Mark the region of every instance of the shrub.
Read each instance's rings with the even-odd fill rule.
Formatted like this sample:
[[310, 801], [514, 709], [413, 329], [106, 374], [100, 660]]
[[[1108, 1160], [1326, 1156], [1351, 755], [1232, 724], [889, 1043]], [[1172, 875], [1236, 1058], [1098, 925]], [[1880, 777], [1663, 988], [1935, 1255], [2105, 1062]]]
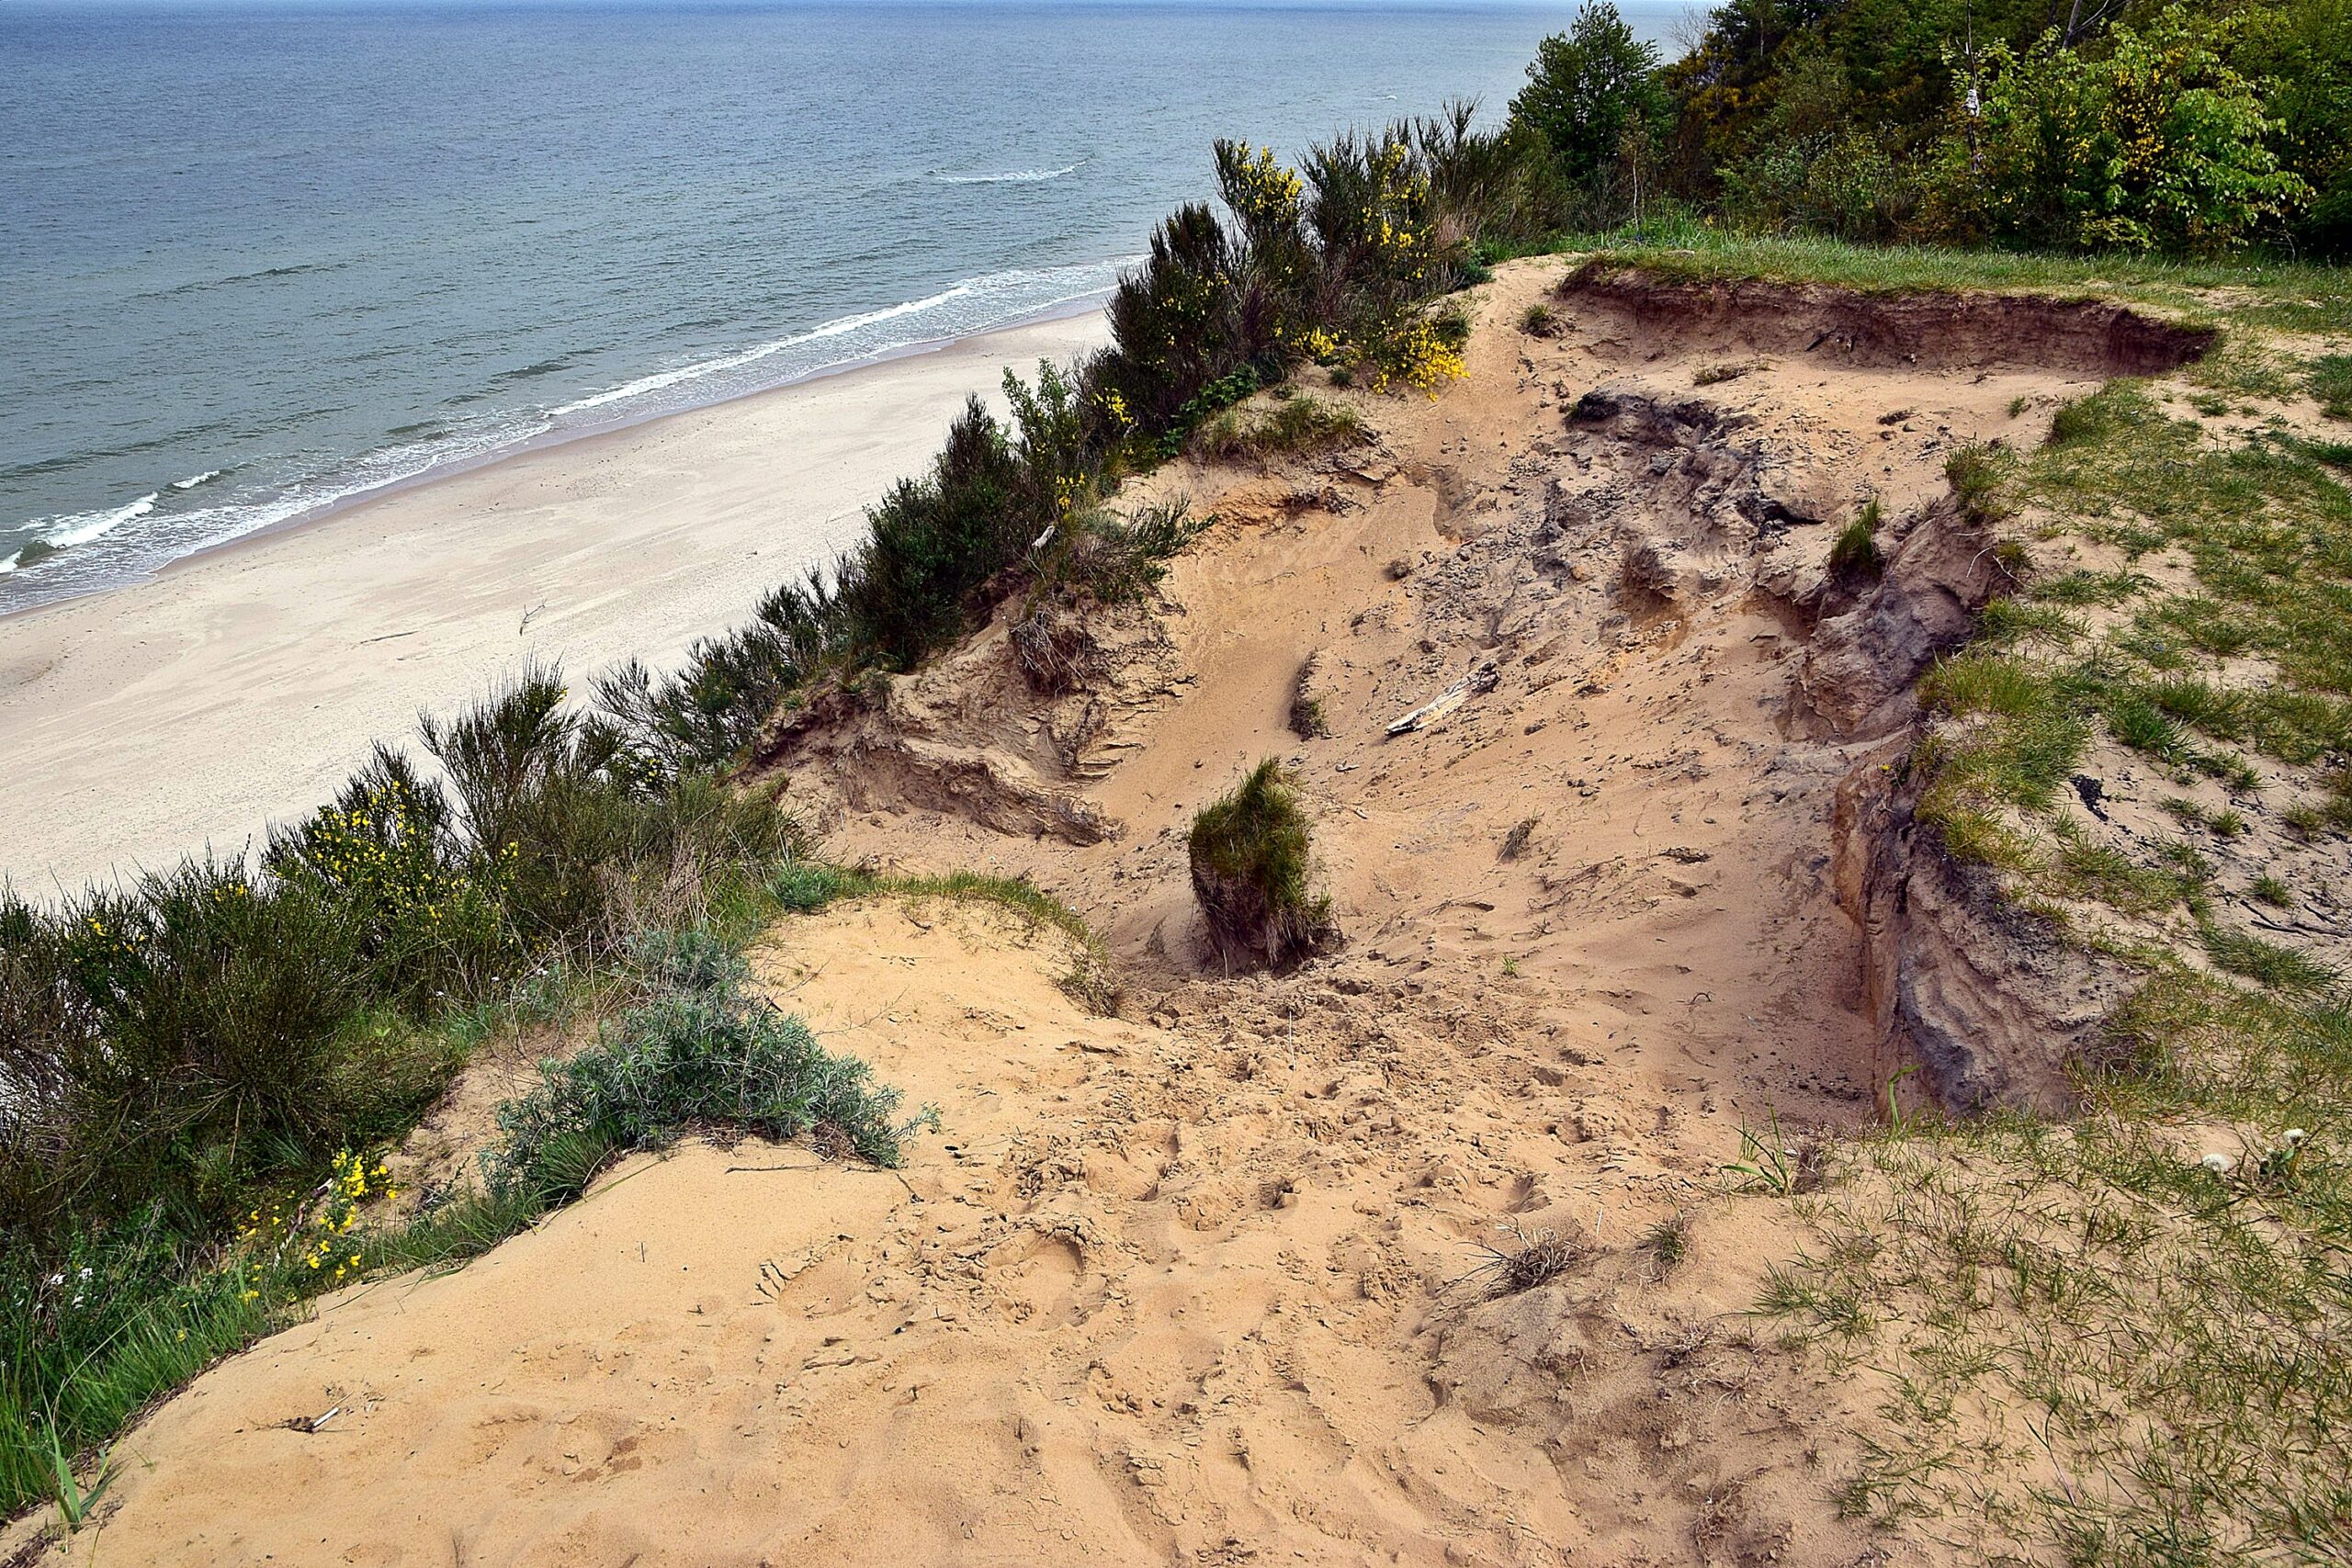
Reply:
[[1196, 814], [1189, 836], [1191, 880], [1215, 941], [1227, 957], [1280, 964], [1310, 953], [1335, 934], [1329, 897], [1310, 890], [1311, 863], [1308, 823], [1293, 782], [1273, 758], [1261, 761], [1235, 790]]
[[662, 1146], [688, 1129], [725, 1129], [782, 1141], [820, 1128], [843, 1148], [878, 1164], [896, 1165], [906, 1128], [891, 1119], [900, 1100], [897, 1091], [875, 1085], [865, 1063], [822, 1050], [800, 1021], [744, 992], [740, 964], [706, 964], [693, 945], [673, 937], [659, 948], [671, 986], [605, 1027], [595, 1044], [565, 1061], [544, 1063], [538, 1088], [498, 1112], [503, 1143], [485, 1156], [485, 1171], [493, 1198], [536, 1195], [549, 1201], [579, 1192], [614, 1152]]
[[868, 890], [874, 881], [868, 874], [812, 860], [796, 859], [778, 867], [768, 882], [768, 891], [780, 906], [789, 913], [814, 913], [840, 897], [855, 896]]
[[[2096, 55], [2068, 47], [2053, 30], [2019, 56], [1996, 39], [1984, 51], [1981, 114], [1962, 121], [1940, 145], [1934, 184], [1947, 230], [2040, 244], [2210, 253], [2243, 245], [2262, 224], [2282, 219], [2310, 198], [2310, 186], [2280, 164], [2268, 141], [2280, 126], [2267, 115], [2256, 85], [2233, 70], [2225, 55], [2238, 25], [2173, 6], [2142, 31], [2119, 24]], [[1956, 76], [1968, 68], [1956, 49], [1946, 51]]]
[[1192, 519], [1182, 498], [1141, 510], [1129, 519], [1099, 510], [1069, 518], [1033, 563], [1034, 573], [1026, 599], [1009, 633], [1015, 660], [1034, 690], [1059, 694], [1076, 688], [1098, 674], [1102, 658], [1097, 634], [1097, 611], [1143, 598], [1163, 579], [1167, 561], [1205, 525]]

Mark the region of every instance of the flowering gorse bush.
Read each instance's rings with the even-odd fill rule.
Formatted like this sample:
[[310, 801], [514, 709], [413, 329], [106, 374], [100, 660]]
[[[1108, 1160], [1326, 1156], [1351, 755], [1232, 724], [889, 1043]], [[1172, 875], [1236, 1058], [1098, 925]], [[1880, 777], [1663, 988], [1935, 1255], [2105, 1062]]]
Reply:
[[[363, 1206], [371, 1201], [387, 1201], [398, 1196], [383, 1162], [364, 1157], [346, 1149], [334, 1155], [330, 1174], [301, 1204], [290, 1210], [281, 1201], [250, 1209], [237, 1239], [254, 1260], [271, 1269], [291, 1269], [295, 1290], [338, 1286], [362, 1266], [362, 1254], [352, 1235], [359, 1222]], [[249, 1287], [248, 1300], [259, 1297], [259, 1288]]]
[[406, 777], [391, 776], [370, 780], [336, 804], [322, 808], [276, 847], [279, 869], [307, 874], [340, 901], [366, 932], [368, 956], [381, 967], [393, 989], [412, 992], [460, 990], [511, 962], [514, 947], [505, 918], [521, 850], [512, 841], [469, 855], [451, 841], [445, 813]]

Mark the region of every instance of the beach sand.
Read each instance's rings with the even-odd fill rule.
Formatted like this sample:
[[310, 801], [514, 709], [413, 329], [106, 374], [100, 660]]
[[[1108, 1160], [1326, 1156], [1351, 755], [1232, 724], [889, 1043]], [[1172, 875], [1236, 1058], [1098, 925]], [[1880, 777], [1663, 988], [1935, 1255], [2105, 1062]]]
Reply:
[[994, 393], [1003, 366], [1065, 358], [1104, 341], [1104, 318], [1094, 313], [984, 334], [914, 355], [537, 450], [383, 496], [322, 519], [190, 558], [150, 581], [0, 621], [0, 874], [28, 897], [45, 897], [203, 848], [236, 854], [272, 820], [302, 812], [329, 796], [378, 739], [410, 739], [420, 707], [448, 708], [527, 660], [558, 660], [581, 678], [634, 654], [660, 663], [748, 616], [761, 593], [859, 537], [865, 505], [928, 460], [967, 393]]

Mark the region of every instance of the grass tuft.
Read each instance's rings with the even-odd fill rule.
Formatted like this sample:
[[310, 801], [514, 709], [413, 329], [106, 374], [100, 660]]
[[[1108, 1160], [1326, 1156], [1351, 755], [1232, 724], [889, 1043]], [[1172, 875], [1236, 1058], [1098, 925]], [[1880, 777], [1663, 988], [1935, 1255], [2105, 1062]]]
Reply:
[[1335, 936], [1329, 897], [1312, 891], [1309, 826], [1294, 782], [1276, 759], [1262, 761], [1233, 791], [1196, 813], [1188, 840], [1193, 885], [1214, 940], [1226, 956], [1278, 964], [1306, 955]]

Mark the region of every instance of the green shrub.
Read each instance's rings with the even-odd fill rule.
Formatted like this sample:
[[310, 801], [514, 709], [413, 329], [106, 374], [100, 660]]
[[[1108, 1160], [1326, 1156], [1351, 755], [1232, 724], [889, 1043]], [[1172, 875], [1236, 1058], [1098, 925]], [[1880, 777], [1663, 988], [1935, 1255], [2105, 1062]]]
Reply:
[[[687, 1130], [718, 1128], [783, 1141], [821, 1127], [845, 1149], [881, 1165], [896, 1165], [906, 1127], [893, 1121], [899, 1095], [873, 1082], [865, 1064], [822, 1050], [802, 1022], [743, 991], [741, 967], [695, 963], [670, 987], [607, 1025], [595, 1044], [563, 1061], [544, 1063], [539, 1088], [499, 1111], [502, 1145], [484, 1157], [491, 1195], [498, 1199], [533, 1194], [550, 1201], [578, 1193], [614, 1152], [662, 1146]], [[685, 951], [673, 939], [663, 950], [672, 963]]]
[[809, 860], [793, 860], [777, 868], [769, 880], [768, 890], [784, 910], [795, 913], [814, 913], [839, 897], [855, 896], [870, 890], [875, 880], [865, 873]]
[[1953, 231], [2036, 244], [2210, 253], [2244, 244], [2261, 225], [2284, 218], [2310, 198], [2310, 186], [2280, 164], [2269, 142], [2278, 124], [2268, 117], [2259, 88], [2232, 67], [2227, 56], [2239, 23], [2173, 6], [2141, 28], [2117, 24], [2097, 52], [2070, 48], [2053, 29], [2020, 55], [1996, 39], [1973, 62], [1947, 45], [1952, 71], [1980, 73], [1983, 110], [1943, 141], [1933, 178], [1944, 226]]
[[1275, 759], [1262, 761], [1236, 789], [1196, 814], [1188, 839], [1193, 886], [1215, 941], [1226, 956], [1278, 964], [1310, 953], [1335, 935], [1329, 897], [1312, 891], [1309, 827], [1294, 784]]

